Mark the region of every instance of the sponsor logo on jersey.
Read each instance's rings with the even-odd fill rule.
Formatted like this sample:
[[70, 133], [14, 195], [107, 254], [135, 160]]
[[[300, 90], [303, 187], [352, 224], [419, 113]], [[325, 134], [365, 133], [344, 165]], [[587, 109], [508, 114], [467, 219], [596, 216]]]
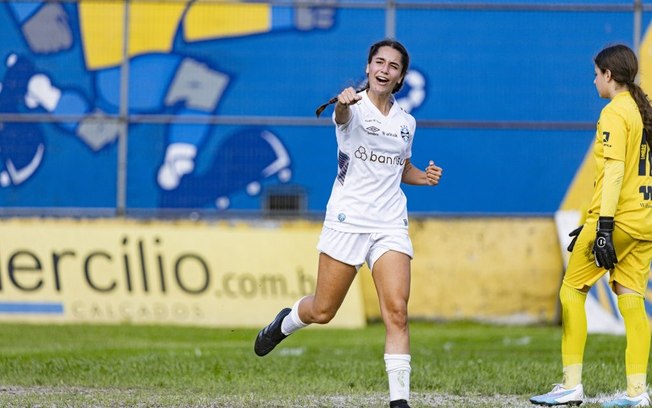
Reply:
[[406, 160], [397, 155], [395, 156], [388, 155], [377, 153], [372, 150], [368, 151], [364, 146], [359, 146], [354, 154], [356, 158], [365, 161], [382, 164], [391, 165], [403, 166]]
[[339, 213], [337, 217], [339, 222], [344, 222], [346, 218], [346, 215], [343, 213]]

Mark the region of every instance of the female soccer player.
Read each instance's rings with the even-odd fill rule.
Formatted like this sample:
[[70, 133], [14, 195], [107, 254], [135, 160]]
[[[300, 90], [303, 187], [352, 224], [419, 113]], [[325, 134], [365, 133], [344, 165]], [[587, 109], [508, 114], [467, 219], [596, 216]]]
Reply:
[[366, 262], [370, 268], [379, 298], [381, 313], [386, 328], [385, 351], [384, 358], [389, 381], [390, 407], [408, 407], [410, 368], [408, 316], [407, 309], [410, 287], [410, 262], [413, 255], [413, 249], [408, 233], [408, 220], [405, 196], [400, 187], [401, 182], [413, 185], [438, 185], [443, 170], [431, 161], [423, 172], [411, 164], [410, 160], [415, 128], [415, 119], [398, 106], [393, 94], [400, 90], [409, 64], [409, 56], [403, 45], [394, 40], [387, 39], [371, 45], [366, 65], [367, 85], [361, 92], [347, 87], [338, 96], [333, 115], [338, 146], [338, 172], [327, 207], [323, 229], [317, 247], [319, 253], [318, 275], [315, 294], [298, 300], [292, 308], [283, 309], [270, 324], [259, 332], [255, 342], [255, 354], [265, 356], [281, 341], [294, 332], [312, 323], [326, 324], [335, 316], [359, 268]]
[[542, 405], [579, 405], [583, 400], [582, 371], [584, 350], [587, 336], [585, 302], [588, 290], [606, 271], [610, 271], [610, 285], [618, 297], [618, 307], [623, 317], [626, 331], [625, 369], [627, 378], [627, 392], [602, 406], [611, 407], [650, 406], [650, 398], [647, 392], [646, 378], [650, 344], [650, 329], [644, 303], [644, 299], [652, 257], [652, 108], [644, 92], [635, 82], [638, 69], [637, 58], [631, 49], [622, 44], [604, 48], [595, 58], [595, 85], [600, 96], [611, 100], [600, 113], [594, 145], [595, 171], [594, 192], [584, 225], [570, 234], [575, 237], [569, 248], [571, 254], [560, 292], [562, 308], [562, 343], [563, 382], [555, 386], [551, 392], [530, 398], [531, 403]]

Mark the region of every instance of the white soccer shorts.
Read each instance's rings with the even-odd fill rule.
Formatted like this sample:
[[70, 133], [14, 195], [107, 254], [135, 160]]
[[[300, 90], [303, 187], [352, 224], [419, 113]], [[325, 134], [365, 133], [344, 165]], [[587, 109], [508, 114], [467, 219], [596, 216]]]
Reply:
[[385, 253], [391, 250], [406, 254], [412, 259], [414, 254], [412, 243], [407, 231], [392, 231], [368, 233], [354, 233], [338, 231], [324, 226], [321, 233], [317, 248], [320, 251], [341, 262], [355, 266], [358, 271], [365, 261], [372, 271], [374, 263]]

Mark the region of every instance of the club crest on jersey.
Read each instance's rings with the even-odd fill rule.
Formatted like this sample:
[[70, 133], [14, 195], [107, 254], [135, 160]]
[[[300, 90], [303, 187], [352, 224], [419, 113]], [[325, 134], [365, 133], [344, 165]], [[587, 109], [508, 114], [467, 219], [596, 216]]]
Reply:
[[401, 137], [406, 143], [409, 141], [410, 137], [410, 133], [408, 128], [406, 125], [402, 125], [401, 128]]
[[343, 213], [339, 213], [337, 219], [338, 217], [338, 221], [343, 222], [345, 221], [346, 217], [347, 216]]

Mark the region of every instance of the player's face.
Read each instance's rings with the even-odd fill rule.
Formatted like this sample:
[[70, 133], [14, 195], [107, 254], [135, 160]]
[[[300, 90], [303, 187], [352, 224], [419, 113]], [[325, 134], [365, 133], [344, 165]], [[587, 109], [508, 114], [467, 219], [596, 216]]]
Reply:
[[607, 70], [603, 73], [597, 65], [594, 67], [595, 73], [594, 83], [598, 92], [599, 96], [603, 98], [609, 98], [609, 95], [607, 83], [607, 75], [611, 73]]
[[367, 66], [366, 72], [368, 77], [369, 85], [370, 90], [380, 93], [391, 93], [395, 87], [403, 78], [401, 73], [403, 66], [400, 52], [389, 46], [385, 46], [378, 49], [378, 52], [372, 57], [371, 61]]

